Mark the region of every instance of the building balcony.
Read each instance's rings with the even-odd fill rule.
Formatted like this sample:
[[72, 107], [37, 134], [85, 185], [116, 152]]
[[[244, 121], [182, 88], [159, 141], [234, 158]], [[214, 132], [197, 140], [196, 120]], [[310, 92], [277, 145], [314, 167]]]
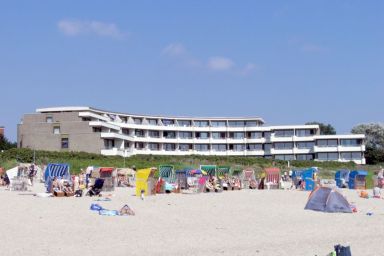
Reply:
[[338, 146], [334, 146], [328, 147], [328, 146], [326, 147], [314, 146], [314, 152], [316, 153], [331, 152], [338, 152]]
[[366, 150], [366, 149], [365, 145], [358, 145], [354, 146], [338, 146], [338, 151], [341, 152], [362, 152]]
[[273, 148], [270, 150], [271, 154], [277, 155], [275, 154], [294, 154], [294, 150], [292, 149], [275, 149]]
[[271, 135], [270, 140], [272, 142], [292, 142], [294, 141], [293, 136], [285, 137], [276, 137], [273, 135]]

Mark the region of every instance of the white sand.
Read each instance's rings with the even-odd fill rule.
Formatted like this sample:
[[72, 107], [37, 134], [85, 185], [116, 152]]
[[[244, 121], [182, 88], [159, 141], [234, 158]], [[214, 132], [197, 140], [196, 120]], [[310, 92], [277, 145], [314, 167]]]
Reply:
[[[118, 188], [111, 202], [96, 202], [108, 209], [118, 209], [127, 202], [135, 211], [137, 216], [102, 216], [88, 209], [96, 198], [40, 198], [0, 189], [0, 219], [2, 238], [1, 255], [68, 255], [94, 256], [103, 255], [289, 255], [327, 255], [336, 243], [347, 244], [351, 246], [353, 256], [360, 255], [384, 255], [382, 231], [384, 227], [384, 200], [359, 198], [356, 191], [343, 190], [350, 202], [355, 202], [358, 208], [358, 213], [351, 214], [314, 212], [303, 209], [309, 192], [293, 191], [272, 191], [246, 190], [194, 195], [174, 194], [165, 194], [148, 197], [143, 201], [133, 195], [134, 189]], [[37, 192], [43, 191], [42, 184], [36, 184], [32, 191]], [[373, 216], [367, 216], [366, 212], [373, 212]]]

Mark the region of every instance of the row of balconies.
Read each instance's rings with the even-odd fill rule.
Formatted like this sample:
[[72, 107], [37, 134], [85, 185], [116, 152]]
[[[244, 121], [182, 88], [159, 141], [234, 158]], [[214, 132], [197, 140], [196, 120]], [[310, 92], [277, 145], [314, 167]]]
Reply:
[[[105, 138], [114, 139], [114, 138], [131, 141], [140, 142], [165, 143], [169, 143], [196, 144], [246, 144], [244, 143], [252, 144], [250, 143], [259, 144], [265, 144], [265, 139], [203, 139], [189, 139], [171, 138], [173, 139], [165, 138], [137, 137], [114, 133], [101, 133], [101, 138]], [[327, 152], [350, 151], [365, 151], [365, 145], [340, 146], [324, 147], [315, 145], [313, 148], [297, 148], [297, 147], [290, 149], [273, 149], [276, 150], [282, 151], [303, 150], [313, 150], [313, 152]]]
[[[138, 154], [163, 155], [190, 155], [194, 154], [201, 155], [236, 156], [255, 156], [266, 157], [266, 154], [262, 151], [233, 151], [229, 150], [225, 151], [212, 151], [214, 150], [204, 151], [190, 150], [186, 151], [176, 150], [171, 151], [163, 150], [152, 150], [144, 148], [145, 149], [123, 149], [114, 148], [110, 149], [105, 149], [101, 150], [101, 154], [106, 155], [112, 155], [129, 156]], [[344, 159], [340, 157], [331, 161], [347, 162], [352, 161], [358, 164], [365, 164], [365, 160], [363, 157], [360, 159]], [[315, 157], [314, 161], [326, 161], [328, 160], [316, 159]], [[296, 153], [295, 155], [300, 153]]]

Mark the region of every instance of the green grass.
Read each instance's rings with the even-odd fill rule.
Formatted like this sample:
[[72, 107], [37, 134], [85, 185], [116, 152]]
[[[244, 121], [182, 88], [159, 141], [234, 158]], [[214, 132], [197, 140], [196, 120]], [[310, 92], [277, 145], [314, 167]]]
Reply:
[[[333, 178], [336, 170], [343, 169], [362, 169], [370, 171], [367, 180], [368, 184], [372, 187], [372, 176], [374, 171], [378, 170], [378, 166], [368, 166], [370, 165], [359, 166], [351, 162], [347, 163], [331, 162], [297, 161], [291, 161], [289, 168], [286, 161], [273, 160], [255, 157], [219, 156], [200, 156], [196, 155], [186, 156], [165, 156], [143, 155], [133, 156], [125, 159], [119, 156], [106, 156], [82, 152], [63, 152], [41, 151], [35, 151], [36, 164], [59, 163], [69, 163], [71, 168], [71, 173], [79, 173], [81, 168], [85, 168], [91, 165], [97, 166], [126, 167], [131, 167], [135, 165], [137, 169], [152, 167], [156, 167], [166, 164], [172, 165], [177, 169], [181, 169], [187, 167], [199, 168], [199, 166], [208, 164], [224, 166], [229, 166], [233, 169], [241, 169], [247, 167], [251, 167], [256, 170], [256, 174], [260, 174], [265, 168], [274, 166], [279, 168], [283, 171], [287, 171], [290, 169], [301, 169], [309, 167], [316, 166], [320, 168], [320, 172], [319, 176], [323, 178]], [[0, 153], [0, 166], [8, 169], [17, 165], [18, 161], [27, 163], [33, 161], [34, 154], [33, 150], [13, 148]]]

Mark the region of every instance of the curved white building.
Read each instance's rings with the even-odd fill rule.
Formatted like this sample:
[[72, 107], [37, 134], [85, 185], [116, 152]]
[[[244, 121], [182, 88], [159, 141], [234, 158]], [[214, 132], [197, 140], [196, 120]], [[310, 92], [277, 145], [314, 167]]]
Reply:
[[365, 165], [364, 150], [365, 152], [364, 135], [320, 135], [319, 125], [264, 126], [264, 120], [259, 117], [246, 117], [232, 118], [226, 117], [204, 118], [154, 116], [119, 113], [106, 111], [88, 107], [54, 107], [37, 109], [37, 113], [24, 115], [22, 122], [18, 128], [18, 146], [36, 149], [61, 151], [59, 150], [81, 151], [111, 155], [129, 156], [137, 154], [168, 155], [193, 155], [249, 156], [270, 158], [284, 160], [352, 161]]

